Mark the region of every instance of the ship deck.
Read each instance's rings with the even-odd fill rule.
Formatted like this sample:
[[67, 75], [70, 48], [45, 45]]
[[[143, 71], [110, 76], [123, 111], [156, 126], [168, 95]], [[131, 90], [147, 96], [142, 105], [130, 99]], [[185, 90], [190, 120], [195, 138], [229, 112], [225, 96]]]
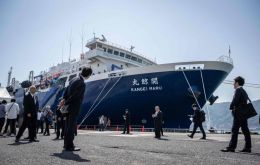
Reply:
[[[200, 133], [196, 134], [194, 139], [190, 139], [185, 133], [165, 133], [165, 136], [160, 140], [153, 138], [154, 134], [151, 132], [134, 132], [130, 135], [121, 135], [120, 132], [110, 131], [101, 132], [80, 130], [77, 137], [75, 139], [75, 145], [81, 148], [81, 151], [77, 152], [68, 152], [62, 150], [63, 142], [62, 140], [51, 140], [55, 137], [55, 133], [50, 136], [37, 135], [40, 142], [36, 143], [28, 143], [27, 141], [23, 141], [20, 143], [14, 143], [14, 137], [0, 138], [0, 155], [1, 165], [49, 164], [99, 164], [139, 164], [137, 165], [147, 164], [151, 165], [156, 164], [211, 164], [209, 165], [218, 164], [240, 164], [247, 165], [259, 164], [260, 160], [260, 135], [252, 135], [253, 148], [251, 154], [245, 154], [237, 152], [233, 153], [223, 153], [219, 151], [227, 146], [231, 134], [207, 134], [207, 140], [200, 140]], [[243, 135], [239, 135], [238, 149], [242, 149], [244, 144], [243, 139]], [[24, 135], [28, 135], [26, 131]]]

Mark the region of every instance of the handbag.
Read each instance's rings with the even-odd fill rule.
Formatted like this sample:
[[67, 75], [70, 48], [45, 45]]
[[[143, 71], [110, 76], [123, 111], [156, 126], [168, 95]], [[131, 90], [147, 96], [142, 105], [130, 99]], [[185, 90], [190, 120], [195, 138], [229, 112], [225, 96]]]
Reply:
[[239, 113], [238, 116], [239, 119], [242, 120], [248, 119], [257, 115], [257, 113], [249, 97], [247, 96], [246, 98], [245, 96], [243, 91], [243, 96], [245, 97], [247, 101], [247, 103], [237, 109], [238, 113]]
[[245, 117], [248, 119], [257, 115], [257, 113], [250, 99], [248, 97], [249, 102], [247, 103], [245, 107], [246, 111], [245, 113]]

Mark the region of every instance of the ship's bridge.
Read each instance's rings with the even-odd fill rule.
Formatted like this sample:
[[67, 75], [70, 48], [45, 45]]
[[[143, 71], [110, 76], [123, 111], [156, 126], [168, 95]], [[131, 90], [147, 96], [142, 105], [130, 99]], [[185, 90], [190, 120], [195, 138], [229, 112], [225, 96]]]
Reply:
[[101, 58], [103, 59], [114, 60], [112, 61], [122, 62], [129, 65], [130, 66], [136, 66], [136, 67], [152, 65], [156, 65], [156, 62], [134, 51], [132, 46], [130, 49], [122, 47], [122, 46], [109, 42], [103, 37], [103, 39], [95, 38], [92, 39], [87, 42], [86, 47], [90, 49], [89, 51], [85, 53], [85, 57], [90, 60], [94, 61]]

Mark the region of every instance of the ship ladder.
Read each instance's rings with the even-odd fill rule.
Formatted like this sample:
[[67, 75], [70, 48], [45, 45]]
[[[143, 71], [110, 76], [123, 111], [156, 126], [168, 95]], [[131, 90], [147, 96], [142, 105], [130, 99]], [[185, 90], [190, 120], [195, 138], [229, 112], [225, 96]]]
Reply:
[[90, 115], [98, 106], [104, 99], [115, 86], [121, 79], [123, 76], [120, 76], [116, 82], [115, 81], [115, 85], [114, 83], [113, 85], [101, 99], [94, 107], [93, 109], [89, 110], [89, 113], [87, 113], [79, 125], [79, 128], [83, 123]]

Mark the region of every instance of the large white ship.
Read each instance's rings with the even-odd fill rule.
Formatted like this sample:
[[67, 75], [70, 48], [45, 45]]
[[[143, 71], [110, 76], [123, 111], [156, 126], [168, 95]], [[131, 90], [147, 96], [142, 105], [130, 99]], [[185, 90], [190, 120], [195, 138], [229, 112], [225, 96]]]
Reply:
[[[90, 50], [80, 55], [80, 59], [62, 63], [52, 67], [48, 72], [43, 72], [35, 78], [34, 84], [39, 88], [38, 96], [40, 100], [40, 106], [41, 108], [48, 104], [55, 110], [59, 99], [62, 95], [64, 89], [70, 80], [79, 74], [82, 67], [91, 67], [93, 70], [93, 74], [89, 79], [85, 81], [86, 87], [85, 96], [78, 122], [84, 125], [94, 125], [98, 124], [98, 116], [104, 115], [110, 118], [112, 124], [114, 125], [123, 123], [122, 115], [127, 107], [131, 113], [131, 123], [134, 125], [145, 125], [145, 127], [152, 127], [153, 123], [151, 115], [154, 111], [154, 106], [159, 105], [164, 114], [164, 127], [173, 128], [188, 128], [190, 124], [188, 115], [193, 113], [190, 107], [192, 103], [197, 103], [202, 108], [209, 99], [214, 99], [212, 94], [227, 76], [233, 68], [232, 59], [226, 56], [222, 56], [214, 61], [196, 61], [162, 64], [158, 64], [154, 61], [134, 51], [132, 47], [128, 49], [113, 43], [109, 42], [102, 35], [102, 39], [98, 38], [94, 38], [88, 41], [86, 47]], [[23, 90], [17, 90], [16, 96], [21, 103], [23, 95]]]

